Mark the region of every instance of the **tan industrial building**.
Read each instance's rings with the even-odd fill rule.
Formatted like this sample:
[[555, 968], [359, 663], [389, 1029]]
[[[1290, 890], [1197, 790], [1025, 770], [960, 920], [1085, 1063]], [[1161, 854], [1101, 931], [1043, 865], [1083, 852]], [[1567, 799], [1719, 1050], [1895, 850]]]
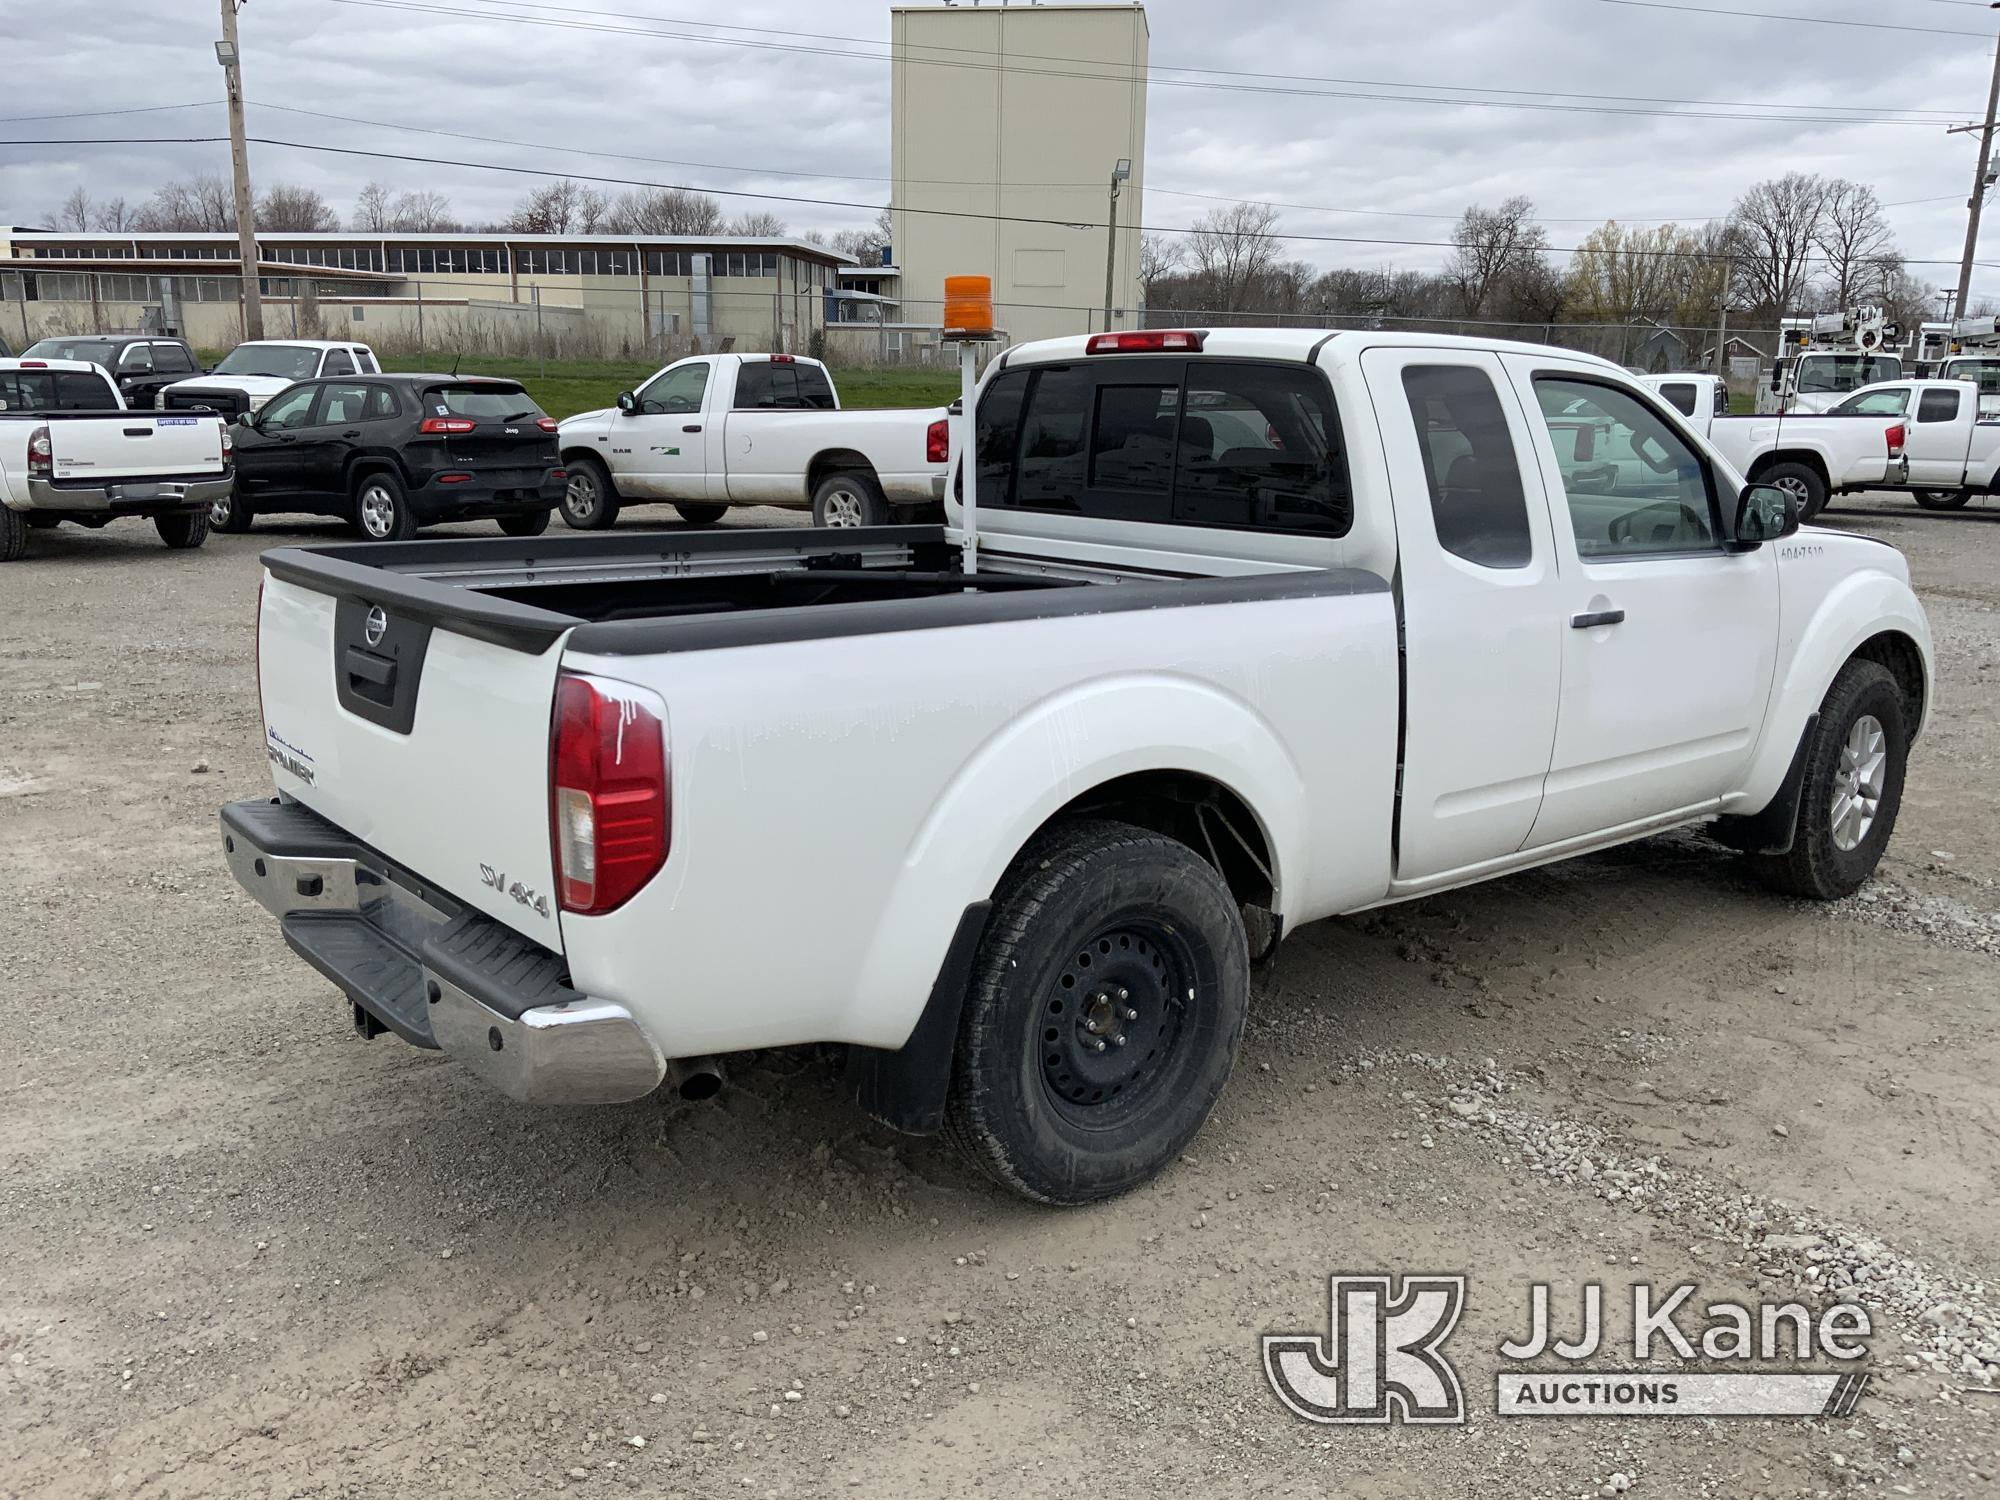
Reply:
[[[825, 323], [830, 287], [852, 257], [791, 238], [485, 234], [271, 233], [258, 235], [258, 259], [267, 337], [345, 336], [390, 349], [415, 348], [583, 357], [660, 356], [727, 348], [805, 352]], [[242, 338], [238, 247], [235, 233], [79, 233], [0, 228], [0, 337], [23, 346], [43, 335], [121, 330], [178, 333], [200, 348], [229, 348]]]
[[[892, 238], [898, 275], [896, 320], [906, 326], [938, 323], [946, 275], [985, 274], [993, 277], [998, 320], [1015, 342], [1103, 328], [1107, 263], [1111, 261], [1112, 326], [1136, 326], [1149, 36], [1144, 8], [1136, 3], [896, 7], [892, 11]], [[1108, 215], [1112, 178], [1122, 161], [1130, 175], [1119, 183], [1115, 235]]]

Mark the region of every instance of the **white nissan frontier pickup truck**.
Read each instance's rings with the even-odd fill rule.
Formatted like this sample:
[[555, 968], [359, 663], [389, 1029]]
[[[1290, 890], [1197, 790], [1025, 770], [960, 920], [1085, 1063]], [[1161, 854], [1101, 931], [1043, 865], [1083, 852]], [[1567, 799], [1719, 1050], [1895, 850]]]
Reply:
[[[961, 458], [944, 525], [460, 540], [268, 552], [258, 622], [263, 733], [279, 796], [222, 810], [224, 855], [297, 952], [347, 994], [356, 1028], [438, 1048], [522, 1101], [602, 1101], [715, 1087], [718, 1054], [789, 1044], [846, 1043], [849, 1082], [867, 1111], [910, 1132], [948, 1128], [985, 1172], [1031, 1199], [1074, 1204], [1130, 1189], [1175, 1159], [1223, 1090], [1244, 1027], [1252, 961], [1298, 924], [1443, 890], [1700, 822], [1787, 893], [1825, 899], [1856, 891], [1882, 856], [1933, 688], [1931, 635], [1897, 550], [1862, 536], [1799, 528], [1788, 492], [1748, 485], [1653, 392], [1605, 360], [1526, 344], [1390, 333], [1237, 329], [1122, 332], [1020, 345], [992, 362], [974, 404], [972, 503]], [[1581, 425], [1640, 462], [1575, 457]]]

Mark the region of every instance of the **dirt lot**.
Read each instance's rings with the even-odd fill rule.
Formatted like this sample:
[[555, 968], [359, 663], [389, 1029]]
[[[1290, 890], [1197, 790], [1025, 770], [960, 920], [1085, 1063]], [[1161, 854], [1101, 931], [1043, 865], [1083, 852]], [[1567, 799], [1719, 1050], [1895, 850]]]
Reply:
[[[1092, 1211], [1042, 1212], [985, 1187], [940, 1146], [875, 1129], [842, 1100], [832, 1059], [806, 1052], [755, 1059], [718, 1101], [559, 1112], [518, 1108], [430, 1053], [352, 1035], [340, 996], [292, 956], [221, 865], [216, 805], [267, 791], [251, 662], [256, 553], [275, 541], [334, 532], [267, 530], [168, 555], [144, 526], [38, 534], [0, 584], [0, 1035], [0, 1496], [739, 1495], [1596, 1496], [2000, 1493], [2000, 1401], [1978, 1373], [2000, 1342], [2000, 507], [1936, 517], [1886, 497], [1829, 516], [1907, 549], [1936, 632], [1943, 680], [1881, 880], [1855, 899], [1824, 909], [1766, 895], [1722, 851], [1689, 834], [1297, 934], [1262, 978], [1237, 1076], [1195, 1152], [1153, 1187]], [[1807, 1421], [1495, 1418], [1497, 1343], [1525, 1327], [1525, 1284], [1546, 1279], [1573, 1323], [1577, 1283], [1598, 1279], [1617, 1308], [1636, 1280], [1730, 1297], [1847, 1286], [1875, 1313], [1874, 1384], [1852, 1418]], [[1314, 1428], [1281, 1409], [1260, 1373], [1258, 1333], [1324, 1328], [1331, 1271], [1465, 1271], [1469, 1307], [1451, 1343], [1473, 1414], [1454, 1429]]]

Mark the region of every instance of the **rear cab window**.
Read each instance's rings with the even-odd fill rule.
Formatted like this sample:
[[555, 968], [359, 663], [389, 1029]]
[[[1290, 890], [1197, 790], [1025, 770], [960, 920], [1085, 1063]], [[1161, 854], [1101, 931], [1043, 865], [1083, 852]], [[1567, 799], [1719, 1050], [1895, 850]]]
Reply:
[[1659, 392], [1663, 399], [1683, 415], [1692, 416], [1696, 409], [1696, 388], [1691, 382], [1664, 382], [1659, 387]]
[[1157, 523], [1344, 536], [1353, 524], [1352, 495], [1331, 392], [1322, 373], [1306, 365], [1252, 360], [1137, 356], [1087, 359], [1003, 371], [988, 384], [979, 404], [974, 448], [982, 504]]
[[423, 397], [426, 414], [464, 416], [483, 421], [532, 421], [542, 415], [540, 409], [521, 387], [495, 389], [489, 386], [475, 387], [433, 387], [426, 390]]
[[118, 404], [106, 379], [94, 372], [34, 370], [0, 371], [0, 411], [104, 411], [117, 409]]
[[736, 410], [833, 410], [837, 406], [831, 384], [823, 370], [813, 365], [800, 365], [788, 359], [744, 360], [738, 368], [734, 404]]

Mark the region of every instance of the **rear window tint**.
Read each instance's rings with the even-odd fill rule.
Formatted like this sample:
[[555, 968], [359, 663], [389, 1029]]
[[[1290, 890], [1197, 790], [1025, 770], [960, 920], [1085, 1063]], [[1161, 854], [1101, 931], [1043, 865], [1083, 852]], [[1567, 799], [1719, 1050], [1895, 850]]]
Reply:
[[1660, 396], [1683, 415], [1693, 416], [1696, 406], [1696, 389], [1692, 383], [1676, 382], [1662, 384], [1659, 388]]
[[1494, 385], [1486, 372], [1464, 366], [1412, 366], [1403, 371], [1403, 383], [1417, 433], [1439, 545], [1447, 552], [1484, 567], [1507, 569], [1525, 567], [1532, 558], [1532, 542], [1518, 459]]
[[441, 405], [446, 409], [446, 414], [472, 417], [479, 420], [530, 420], [541, 415], [540, 409], [523, 389], [497, 390], [486, 388], [444, 387], [428, 389], [424, 395], [425, 415], [437, 415], [435, 408]]
[[1947, 422], [1957, 419], [1960, 406], [1960, 396], [1956, 390], [1930, 389], [1923, 392], [1919, 401], [1917, 419], [1919, 423]]
[[789, 361], [747, 360], [739, 367], [734, 400], [735, 409], [834, 409], [835, 403], [832, 387], [823, 370], [813, 366], [802, 366]]
[[88, 410], [117, 410], [118, 403], [106, 381], [100, 376], [86, 371], [0, 371], [0, 410], [23, 411]]

